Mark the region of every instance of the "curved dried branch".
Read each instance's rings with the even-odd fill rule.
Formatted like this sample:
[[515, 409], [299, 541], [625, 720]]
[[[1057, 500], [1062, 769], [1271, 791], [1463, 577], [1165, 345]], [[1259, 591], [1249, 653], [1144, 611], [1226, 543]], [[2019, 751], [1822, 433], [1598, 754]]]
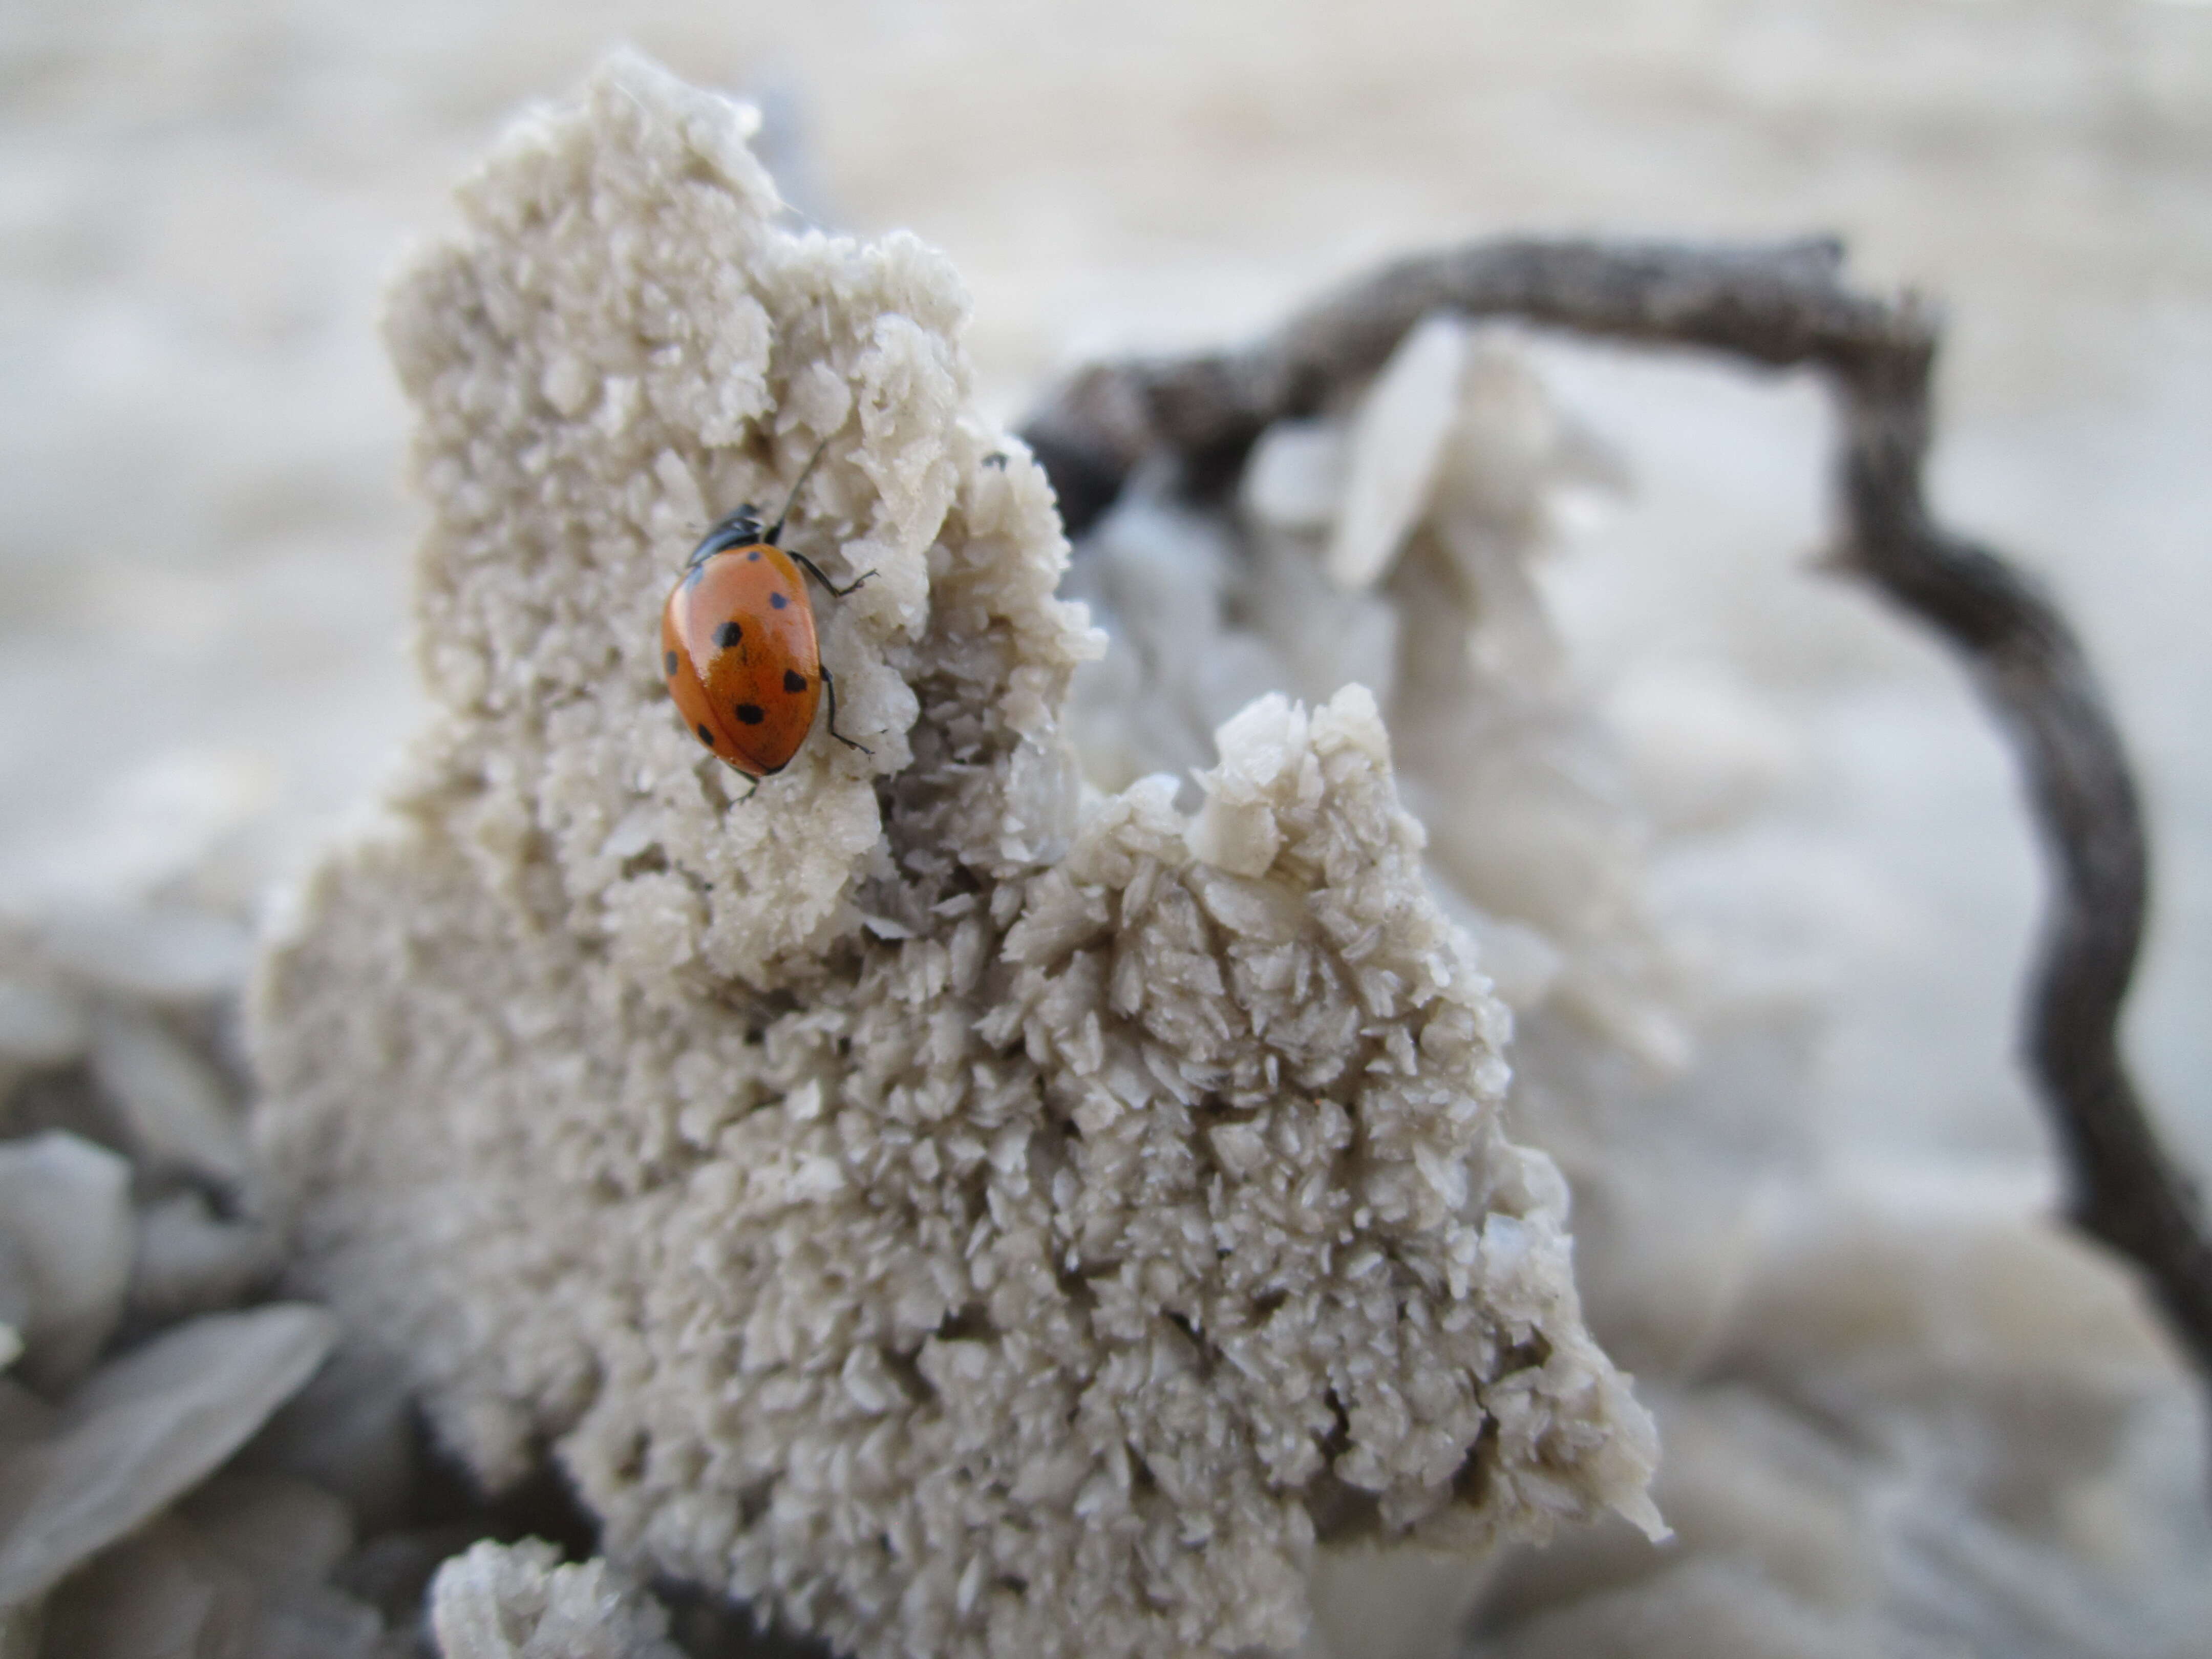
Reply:
[[1252, 347], [1187, 358], [1107, 363], [1079, 372], [1035, 414], [1023, 432], [1058, 489], [1070, 534], [1078, 534], [1111, 505], [1134, 467], [1152, 456], [1172, 457], [1196, 492], [1226, 483], [1270, 422], [1313, 413], [1372, 376], [1409, 328], [1431, 310], [1514, 318], [1580, 334], [1662, 347], [1705, 349], [1771, 368], [1808, 367], [1823, 374], [1838, 402], [1842, 535], [1836, 562], [1934, 629], [1957, 650], [2018, 756], [2051, 870], [2051, 891], [2025, 1017], [2027, 1056], [2066, 1162], [2072, 1222], [2138, 1265], [2172, 1328], [2212, 1384], [2212, 1254], [2194, 1186], [2160, 1146], [2119, 1054], [2117, 1028], [2142, 931], [2148, 862], [2137, 795], [2118, 733], [2079, 643], [2051, 599], [1992, 551], [1948, 532], [1929, 515], [1923, 482], [1938, 329], [1931, 312], [1912, 297], [1871, 298], [1843, 286], [1841, 244], [1825, 239], [1735, 247], [1528, 239], [1486, 242], [1396, 262], [1328, 297]]

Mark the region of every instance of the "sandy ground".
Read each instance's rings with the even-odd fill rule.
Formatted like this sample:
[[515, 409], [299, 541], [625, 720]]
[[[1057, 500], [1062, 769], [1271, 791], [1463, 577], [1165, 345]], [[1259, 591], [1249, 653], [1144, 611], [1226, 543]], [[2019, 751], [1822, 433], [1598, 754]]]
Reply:
[[[2108, 677], [2146, 777], [2159, 853], [2159, 910], [2131, 1036], [2147, 1085], [2202, 1164], [2212, 1157], [2212, 751], [2197, 718], [2212, 702], [2212, 7], [2140, 0], [1498, 4], [941, 5], [849, 1], [797, 6], [102, 3], [15, 0], [0, 19], [0, 908], [88, 907], [174, 881], [246, 902], [371, 789], [416, 712], [404, 649], [407, 550], [418, 517], [400, 485], [405, 416], [374, 333], [380, 283], [406, 245], [447, 222], [446, 191], [520, 102], [565, 91], [607, 43], [627, 37], [687, 76], [763, 96], [786, 141], [788, 193], [823, 222], [869, 232], [903, 224], [946, 249], [970, 283], [981, 380], [1009, 416], [1052, 369], [1101, 349], [1212, 341], [1258, 328], [1321, 283], [1401, 248], [1525, 227], [1757, 235], [1832, 228], [1849, 236], [1867, 276], [1940, 294], [1954, 317], [1937, 492], [1956, 520], [2015, 550], [2063, 595]], [[1811, 390], [1580, 351], [1556, 356], [1559, 383], [1632, 460], [1638, 496], [1554, 564], [1553, 590], [1594, 687], [1632, 711], [1687, 682], [1764, 720], [1778, 805], [1763, 828], [1662, 848], [1660, 884], [1794, 959], [1837, 1013], [1822, 1058], [1824, 1125], [1838, 1146], [2034, 1153], [2040, 1139], [2007, 1054], [2036, 875], [2004, 759], [1948, 665], [1856, 596], [1803, 574], [1820, 535], [1821, 406]]]

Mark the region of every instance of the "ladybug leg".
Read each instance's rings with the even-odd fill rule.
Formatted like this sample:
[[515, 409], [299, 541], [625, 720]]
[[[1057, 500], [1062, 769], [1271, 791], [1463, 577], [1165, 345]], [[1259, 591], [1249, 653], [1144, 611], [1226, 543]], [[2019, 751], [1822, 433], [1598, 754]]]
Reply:
[[751, 787], [744, 796], [739, 797], [734, 804], [742, 804], [750, 800], [759, 793], [762, 781], [761, 778], [754, 777], [750, 780]]
[[865, 755], [872, 756], [872, 750], [841, 733], [836, 727], [836, 696], [834, 678], [827, 665], [820, 667], [821, 680], [827, 694], [829, 705], [828, 728], [830, 735], [850, 748], [855, 749]]
[[789, 556], [817, 580], [831, 596], [842, 598], [858, 589], [877, 572], [872, 570], [866, 572], [843, 587], [834, 586], [806, 555], [786, 550]]

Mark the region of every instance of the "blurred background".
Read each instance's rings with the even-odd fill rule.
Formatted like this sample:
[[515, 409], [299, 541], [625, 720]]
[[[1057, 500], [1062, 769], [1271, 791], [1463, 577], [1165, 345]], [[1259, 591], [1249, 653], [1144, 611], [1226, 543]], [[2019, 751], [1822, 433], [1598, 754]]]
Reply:
[[[241, 913], [371, 793], [419, 713], [404, 647], [409, 551], [421, 519], [402, 483], [407, 418], [376, 335], [381, 284], [409, 246], [449, 227], [448, 191], [520, 104], [566, 94], [608, 44], [627, 39], [685, 77], [759, 99], [786, 195], [819, 222], [867, 234], [903, 225], [948, 252], [974, 296], [970, 343], [986, 402], [1011, 422], [1055, 373], [1099, 352], [1217, 343], [1258, 331], [1322, 287], [1391, 253], [1494, 232], [1545, 228], [1752, 238], [1829, 229], [1848, 237], [1863, 282], [1923, 288], [1948, 306], [1938, 501], [2055, 586], [2106, 677], [2148, 787], [2157, 859], [2155, 915], [2131, 1036], [2148, 1092], [2200, 1169], [2212, 1165], [2212, 5], [2173, 0], [1696, 0], [1036, 4], [829, 0], [781, 5], [9, 0], [0, 22], [0, 915], [94, 915], [154, 896]], [[2033, 1158], [2044, 1142], [2010, 1058], [2014, 1000], [2036, 904], [2036, 866], [2005, 757], [1948, 662], [1856, 592], [1808, 572], [1825, 525], [1822, 401], [1810, 385], [1544, 344], [1545, 372], [1628, 464], [1633, 492], [1554, 558], [1547, 578], [1583, 676], [1636, 754], [1662, 756], [1683, 723], [1727, 732], [1764, 813], [1731, 831], [1658, 845], [1657, 890], [1736, 919], [1835, 1013], [1820, 1058], [1820, 1132], [1843, 1152], [1899, 1147]]]

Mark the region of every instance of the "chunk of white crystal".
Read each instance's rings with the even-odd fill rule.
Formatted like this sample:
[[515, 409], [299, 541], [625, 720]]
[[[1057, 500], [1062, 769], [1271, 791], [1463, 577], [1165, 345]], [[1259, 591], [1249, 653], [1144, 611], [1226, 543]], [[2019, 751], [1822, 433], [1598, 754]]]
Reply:
[[212, 1066], [164, 1024], [142, 1013], [118, 1011], [100, 1019], [92, 1053], [94, 1073], [104, 1093], [121, 1109], [140, 1159], [153, 1171], [180, 1171], [233, 1186], [243, 1181], [251, 1165], [241, 1120]]
[[682, 1659], [681, 1650], [666, 1638], [666, 1613], [650, 1596], [603, 1559], [562, 1565], [557, 1550], [540, 1539], [526, 1539], [510, 1546], [487, 1540], [441, 1565], [429, 1590], [432, 1623], [442, 1659]]
[[1239, 487], [1239, 504], [1252, 519], [1279, 531], [1308, 533], [1325, 532], [1335, 524], [1344, 491], [1348, 453], [1346, 434], [1341, 424], [1334, 421], [1283, 419], [1268, 426], [1255, 443]]
[[1330, 578], [1345, 589], [1368, 587], [1383, 574], [1426, 509], [1449, 434], [1461, 410], [1461, 381], [1468, 355], [1468, 326], [1462, 319], [1440, 312], [1428, 317], [1406, 335], [1364, 397], [1352, 420], [1349, 439], [1346, 480], [1325, 564]]
[[139, 1211], [128, 1301], [134, 1314], [164, 1321], [237, 1305], [257, 1284], [273, 1274], [282, 1261], [281, 1249], [271, 1228], [255, 1220], [217, 1218], [201, 1193], [188, 1190], [173, 1194]]
[[131, 1170], [125, 1159], [75, 1135], [56, 1131], [0, 1144], [0, 1314], [17, 1327], [26, 1349], [21, 1365], [36, 1385], [50, 1389], [67, 1386], [88, 1368], [120, 1318], [131, 1267], [133, 1230], [128, 1200]]

